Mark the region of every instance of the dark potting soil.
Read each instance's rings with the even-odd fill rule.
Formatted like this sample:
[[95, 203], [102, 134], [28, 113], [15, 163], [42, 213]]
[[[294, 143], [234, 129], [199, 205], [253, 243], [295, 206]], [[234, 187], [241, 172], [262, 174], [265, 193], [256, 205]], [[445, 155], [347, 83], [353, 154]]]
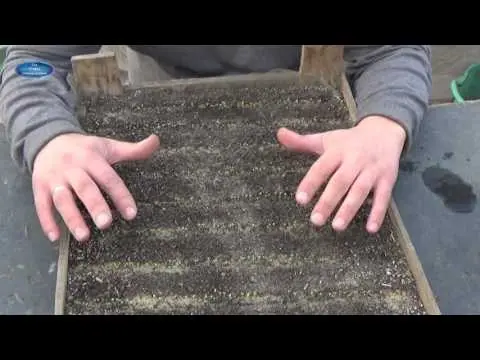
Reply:
[[349, 127], [347, 110], [339, 95], [321, 86], [298, 86], [286, 84], [204, 88], [194, 86], [181, 89], [151, 89], [133, 90], [118, 98], [84, 100], [82, 126], [90, 133], [134, 142], [156, 132], [161, 138], [161, 149], [148, 161], [122, 164], [115, 166], [138, 202], [138, 218], [130, 224], [117, 218], [112, 228], [102, 232], [94, 230], [92, 239], [83, 246], [71, 240], [70, 260], [65, 314], [419, 314], [423, 313], [414, 282], [388, 220], [379, 234], [370, 236], [364, 229], [369, 208], [364, 208], [346, 232], [337, 235], [329, 225], [317, 230], [309, 222], [311, 207], [303, 208], [296, 205], [294, 198], [296, 187], [316, 158], [307, 155], [291, 153], [281, 148], [275, 137], [278, 128], [284, 126], [303, 133], [324, 131]]

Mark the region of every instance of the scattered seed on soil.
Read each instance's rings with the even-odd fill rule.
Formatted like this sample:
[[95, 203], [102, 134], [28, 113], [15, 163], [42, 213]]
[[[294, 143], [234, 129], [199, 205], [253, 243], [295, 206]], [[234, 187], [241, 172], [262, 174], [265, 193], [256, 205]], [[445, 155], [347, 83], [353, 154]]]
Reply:
[[379, 234], [371, 235], [364, 231], [369, 208], [366, 204], [345, 233], [335, 233], [329, 225], [316, 230], [308, 221], [312, 206], [302, 208], [295, 203], [296, 187], [316, 159], [312, 155], [291, 153], [280, 146], [276, 138], [276, 131], [283, 126], [302, 133], [314, 133], [349, 127], [348, 111], [341, 97], [333, 90], [322, 85], [300, 85], [287, 82], [263, 84], [259, 81], [249, 85], [170, 88], [131, 90], [117, 98], [82, 99], [80, 122], [87, 132], [120, 140], [138, 141], [153, 133], [160, 135], [161, 149], [148, 161], [126, 163], [114, 166], [138, 202], [138, 217], [132, 222], [122, 221], [115, 212], [114, 226], [104, 231], [95, 230], [90, 219], [85, 217], [93, 230], [92, 239], [82, 246], [72, 239], [71, 246], [65, 314], [423, 314], [424, 310], [418, 297], [414, 282], [388, 219]]

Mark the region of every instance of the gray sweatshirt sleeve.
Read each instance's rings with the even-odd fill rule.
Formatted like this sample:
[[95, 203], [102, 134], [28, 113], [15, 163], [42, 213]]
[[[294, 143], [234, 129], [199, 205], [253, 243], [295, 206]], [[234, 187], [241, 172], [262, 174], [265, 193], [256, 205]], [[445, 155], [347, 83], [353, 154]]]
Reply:
[[346, 73], [352, 88], [357, 105], [357, 120], [360, 121], [369, 115], [379, 115], [387, 117], [403, 126], [407, 133], [407, 142], [404, 150], [404, 154], [410, 149], [418, 132], [419, 126], [428, 107], [431, 94], [432, 79], [431, 56], [431, 47], [426, 45], [350, 45], [345, 47]]
[[[35, 156], [48, 141], [63, 133], [83, 133], [74, 114], [75, 98], [66, 77], [71, 71], [71, 57], [75, 55], [95, 53], [100, 50], [100, 45], [49, 45], [45, 46], [23, 45], [15, 45], [8, 48], [3, 70], [0, 74], [0, 118], [5, 124], [7, 137], [11, 145], [12, 158], [21, 170], [32, 171]], [[41, 78], [30, 78], [19, 76], [16, 72], [17, 65], [29, 61], [40, 61], [49, 63], [55, 69], [51, 75]]]

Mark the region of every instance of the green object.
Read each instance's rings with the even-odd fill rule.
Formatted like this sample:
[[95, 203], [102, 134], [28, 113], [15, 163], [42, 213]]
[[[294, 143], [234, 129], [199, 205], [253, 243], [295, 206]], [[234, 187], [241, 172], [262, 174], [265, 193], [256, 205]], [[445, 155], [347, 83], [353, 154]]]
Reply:
[[451, 90], [453, 97], [454, 102], [459, 103], [464, 103], [465, 101], [480, 100], [480, 64], [473, 64], [459, 77], [451, 82]]

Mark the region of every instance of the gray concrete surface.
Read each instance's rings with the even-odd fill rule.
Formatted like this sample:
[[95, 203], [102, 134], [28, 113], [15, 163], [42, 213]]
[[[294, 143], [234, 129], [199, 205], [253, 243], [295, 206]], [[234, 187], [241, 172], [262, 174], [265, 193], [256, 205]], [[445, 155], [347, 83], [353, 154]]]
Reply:
[[0, 124], [0, 314], [52, 314], [53, 310], [56, 275], [56, 250], [42, 233], [36, 215], [33, 203], [30, 179], [21, 173], [14, 167], [9, 154], [9, 150], [4, 135], [4, 127]]
[[432, 96], [431, 98], [433, 103], [451, 102], [452, 96], [450, 88], [450, 83], [455, 79], [462, 75], [469, 66], [480, 62], [480, 45], [432, 45], [432, 68], [433, 72], [432, 85]]
[[444, 105], [432, 107], [425, 119], [417, 142], [402, 167], [394, 195], [404, 222], [419, 256], [443, 314], [480, 314], [480, 207], [478, 203], [480, 188], [480, 102], [463, 105]]

